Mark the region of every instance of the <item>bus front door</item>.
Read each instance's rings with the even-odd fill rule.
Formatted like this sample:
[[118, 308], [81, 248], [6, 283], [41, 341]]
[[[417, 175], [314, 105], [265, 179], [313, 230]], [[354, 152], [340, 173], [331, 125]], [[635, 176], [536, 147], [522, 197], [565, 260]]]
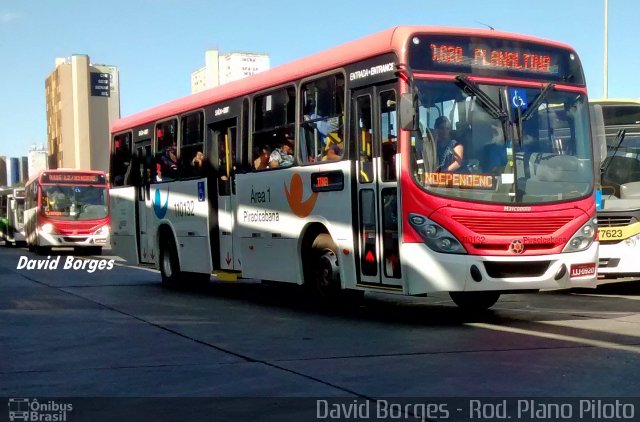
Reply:
[[400, 223], [399, 218], [398, 182], [399, 176], [396, 99], [395, 85], [383, 85], [353, 91], [353, 109], [352, 135], [355, 140], [355, 150], [357, 187], [353, 203], [357, 203], [358, 245], [359, 253], [357, 259], [359, 285], [397, 289], [402, 288], [399, 242]]
[[136, 214], [138, 231], [137, 235], [138, 239], [138, 244], [139, 262], [151, 264], [156, 260], [153, 245], [149, 244], [150, 235], [149, 231], [151, 227], [149, 223], [150, 215], [152, 208], [152, 201], [150, 193], [150, 186], [152, 174], [152, 163], [151, 140], [147, 140], [135, 143], [136, 160], [138, 164], [139, 178], [137, 197], [137, 210]]
[[237, 234], [235, 229], [235, 214], [237, 206], [235, 179], [237, 128], [237, 120], [233, 118], [212, 125], [213, 137], [213, 147], [215, 151], [215, 167], [217, 182], [218, 223], [220, 268], [224, 270], [241, 270], [238, 250], [240, 242], [234, 242], [234, 238]]

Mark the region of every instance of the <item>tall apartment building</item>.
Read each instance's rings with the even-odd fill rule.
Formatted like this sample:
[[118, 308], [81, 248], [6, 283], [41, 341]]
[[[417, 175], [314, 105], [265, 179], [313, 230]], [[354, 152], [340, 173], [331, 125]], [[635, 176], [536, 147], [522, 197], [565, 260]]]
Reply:
[[218, 50], [207, 50], [205, 54], [205, 66], [195, 71], [191, 75], [191, 87], [192, 93], [196, 93], [211, 88], [255, 74], [269, 69], [270, 65], [269, 55], [253, 53], [243, 53], [237, 52], [220, 55]]
[[20, 171], [19, 164], [20, 160], [16, 157], [6, 157], [6, 165], [7, 179], [6, 186], [10, 187], [20, 183]]
[[30, 150], [27, 157], [28, 163], [28, 179], [32, 178], [38, 173], [43, 170], [48, 169], [48, 154], [47, 149], [43, 146], [38, 146], [40, 147], [34, 145]]
[[49, 168], [61, 167], [88, 170], [97, 170], [108, 171], [109, 157], [109, 135], [111, 123], [120, 117], [119, 84], [119, 74], [116, 66], [92, 64], [88, 55], [74, 55], [67, 59], [56, 58], [56, 68], [47, 78], [45, 82]]
[[20, 156], [22, 157], [19, 157], [19, 165], [20, 181], [21, 183], [25, 183], [29, 180], [28, 173], [28, 157], [24, 156]]
[[8, 186], [7, 185], [7, 157], [3, 156], [0, 156], [0, 187]]

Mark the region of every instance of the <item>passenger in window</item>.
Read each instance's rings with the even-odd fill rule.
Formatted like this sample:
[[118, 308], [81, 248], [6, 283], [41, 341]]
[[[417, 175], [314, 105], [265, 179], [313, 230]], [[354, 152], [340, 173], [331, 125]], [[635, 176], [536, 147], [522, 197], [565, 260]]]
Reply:
[[258, 157], [254, 161], [254, 168], [257, 170], [261, 170], [265, 169], [269, 167], [270, 157], [272, 152], [270, 147], [268, 145], [264, 145], [260, 150]]
[[285, 134], [285, 137], [281, 147], [274, 149], [271, 154], [269, 160], [269, 167], [272, 168], [289, 166], [293, 165], [295, 160], [293, 155], [294, 149], [294, 142], [289, 134]]
[[311, 121], [308, 126], [315, 128], [318, 132], [322, 141], [323, 145], [327, 146], [327, 139], [330, 134], [337, 133], [339, 126], [339, 117], [329, 118], [316, 111], [316, 105], [313, 97], [309, 97], [305, 105], [303, 115], [303, 121]]
[[163, 181], [162, 174], [162, 165], [158, 163], [157, 165], [156, 163], [156, 172], [155, 181], [157, 182], [161, 182]]
[[464, 150], [463, 144], [451, 138], [451, 123], [446, 116], [441, 116], [436, 119], [434, 126], [438, 163], [437, 171], [442, 172], [449, 172], [458, 170], [462, 165]]
[[172, 170], [177, 170], [177, 161], [176, 148], [175, 144], [166, 148], [165, 154], [161, 158], [163, 164], [168, 167]]
[[321, 159], [324, 161], [337, 161], [341, 159], [343, 154], [343, 150], [342, 149], [339, 145], [335, 144], [332, 144], [326, 152], [325, 156]]
[[202, 171], [204, 163], [204, 155], [201, 151], [197, 151], [195, 154], [194, 158], [192, 159], [191, 163], [193, 174], [198, 175], [202, 173]]

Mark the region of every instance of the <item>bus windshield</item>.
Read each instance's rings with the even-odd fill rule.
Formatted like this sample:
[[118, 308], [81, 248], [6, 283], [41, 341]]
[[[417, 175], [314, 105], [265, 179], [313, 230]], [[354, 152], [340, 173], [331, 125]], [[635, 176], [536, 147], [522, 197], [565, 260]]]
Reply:
[[571, 200], [590, 195], [593, 187], [593, 168], [589, 113], [585, 95], [557, 90], [551, 84], [542, 89], [489, 85], [469, 86], [469, 82], [460, 78], [455, 82], [416, 81], [415, 85], [419, 98], [419, 130], [412, 134], [411, 144], [413, 172], [416, 183], [428, 191], [438, 195], [476, 201], [499, 203], [546, 203]]
[[42, 185], [42, 195], [41, 199], [42, 209], [41, 211], [44, 216], [64, 220], [77, 220], [81, 221], [105, 218], [108, 214], [107, 197], [107, 191], [105, 187], [61, 185]]
[[618, 198], [640, 198], [640, 177], [640, 134], [632, 134], [630, 135], [625, 135], [619, 145], [613, 145], [608, 139], [607, 146], [608, 154], [601, 167], [603, 172], [602, 177], [602, 188], [604, 194], [612, 195]]

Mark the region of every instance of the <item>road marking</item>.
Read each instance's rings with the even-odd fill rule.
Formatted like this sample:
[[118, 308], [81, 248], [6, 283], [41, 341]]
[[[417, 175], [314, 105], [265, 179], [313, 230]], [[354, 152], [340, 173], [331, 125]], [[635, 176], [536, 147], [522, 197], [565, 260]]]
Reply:
[[614, 350], [618, 350], [636, 353], [640, 354], [640, 346], [627, 345], [611, 342], [558, 334], [543, 332], [519, 328], [503, 326], [485, 323], [467, 323], [464, 325], [485, 329], [512, 333], [533, 336], [550, 339], [571, 342], [596, 347]]

